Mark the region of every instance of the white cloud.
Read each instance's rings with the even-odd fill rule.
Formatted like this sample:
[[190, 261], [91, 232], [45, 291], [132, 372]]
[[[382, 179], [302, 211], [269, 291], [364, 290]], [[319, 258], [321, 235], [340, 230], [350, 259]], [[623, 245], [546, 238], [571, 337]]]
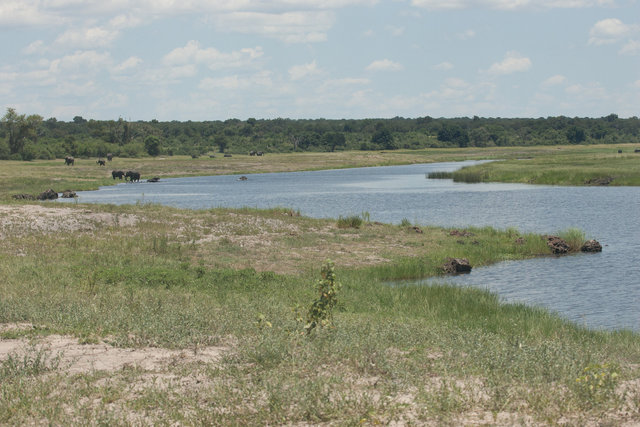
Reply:
[[211, 91], [217, 89], [238, 89], [242, 87], [247, 87], [247, 81], [241, 81], [238, 75], [233, 75], [220, 78], [206, 78], [201, 81], [198, 87], [204, 90]]
[[132, 56], [123, 62], [117, 65], [113, 68], [113, 72], [120, 73], [136, 68], [143, 62], [142, 59], [138, 57]]
[[399, 71], [403, 69], [402, 65], [396, 62], [394, 62], [388, 59], [384, 59], [382, 60], [378, 60], [374, 61], [366, 67], [366, 70], [371, 71]]
[[101, 27], [91, 27], [93, 28], [73, 29], [67, 31], [62, 34], [55, 40], [55, 44], [62, 46], [74, 48], [87, 48], [104, 47], [110, 45], [113, 40], [118, 36], [119, 32]]
[[454, 68], [454, 65], [451, 63], [446, 61], [441, 63], [440, 63], [433, 66], [433, 70], [434, 69], [442, 71], [446, 71], [450, 70]]
[[85, 71], [89, 69], [94, 69], [108, 66], [111, 62], [111, 58], [109, 53], [102, 53], [92, 50], [88, 51], [78, 51], [70, 55], [51, 61], [49, 69], [55, 72]]
[[24, 26], [41, 25], [49, 23], [52, 17], [45, 11], [43, 11], [38, 3], [33, 1], [15, 0], [3, 0], [0, 4], [0, 27], [9, 27]]
[[603, 101], [607, 99], [608, 95], [606, 89], [602, 87], [599, 83], [594, 82], [586, 85], [580, 84], [576, 84], [569, 86], [565, 89], [565, 93], [579, 100], [586, 101], [596, 101], [598, 100]]
[[397, 37], [404, 35], [405, 27], [402, 27], [387, 25], [385, 28], [392, 36]]
[[531, 60], [527, 57], [525, 57], [518, 53], [513, 51], [507, 53], [502, 61], [495, 63], [489, 68], [488, 73], [494, 75], [505, 75], [514, 73], [527, 71], [531, 68], [532, 64]]
[[635, 55], [640, 54], [640, 41], [636, 40], [630, 40], [621, 48], [619, 52], [620, 54], [629, 55]]
[[211, 77], [205, 78], [200, 81], [198, 88], [207, 91], [214, 91], [218, 89], [229, 90], [238, 90], [256, 87], [270, 87], [274, 85], [270, 73], [266, 71], [262, 71], [250, 76], [231, 75], [217, 78]]
[[617, 42], [622, 40], [633, 32], [633, 27], [625, 24], [620, 20], [616, 18], [609, 18], [597, 22], [591, 29], [590, 32], [589, 44], [594, 45], [603, 45]]
[[475, 37], [476, 34], [474, 30], [469, 29], [465, 31], [458, 34], [457, 33], [457, 38], [461, 40], [467, 40]]
[[613, 0], [412, 0], [411, 4], [414, 6], [434, 10], [459, 9], [476, 8], [484, 8], [502, 10], [518, 10], [526, 8], [542, 8], [546, 9], [567, 8], [581, 8], [599, 6], [603, 6], [613, 4]]
[[23, 53], [27, 54], [28, 55], [36, 54], [40, 54], [44, 52], [45, 50], [44, 42], [41, 40], [37, 40], [28, 45], [24, 50], [23, 48]]
[[544, 81], [541, 84], [542, 87], [550, 87], [554, 86], [561, 85], [567, 82], [567, 78], [565, 76], [561, 75], [555, 75], [553, 76], [548, 78]]
[[216, 15], [211, 19], [217, 28], [224, 31], [248, 34], [258, 34], [264, 36], [276, 38], [289, 43], [296, 43], [321, 42], [327, 40], [327, 32], [333, 25], [335, 17], [332, 11], [317, 11], [297, 11], [281, 13], [247, 12], [238, 12]]
[[305, 64], [293, 66], [288, 70], [289, 75], [292, 80], [298, 80], [308, 76], [315, 75], [319, 73], [320, 71], [317, 66], [315, 59], [313, 62]]
[[174, 49], [163, 58], [163, 63], [170, 66], [190, 64], [198, 65], [202, 64], [213, 70], [224, 68], [232, 68], [246, 66], [250, 65], [253, 61], [261, 57], [263, 52], [261, 47], [251, 48], [245, 48], [229, 53], [225, 53], [213, 48], [201, 48], [196, 40], [191, 40], [183, 47]]

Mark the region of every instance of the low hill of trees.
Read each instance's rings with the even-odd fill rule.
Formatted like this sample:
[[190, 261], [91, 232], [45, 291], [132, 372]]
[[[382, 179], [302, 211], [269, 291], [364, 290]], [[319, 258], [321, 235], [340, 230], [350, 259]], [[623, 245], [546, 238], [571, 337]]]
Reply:
[[93, 120], [77, 116], [67, 123], [54, 118], [44, 119], [40, 116], [21, 114], [9, 107], [0, 121], [0, 159], [26, 160], [62, 158], [66, 156], [87, 157], [104, 157], [108, 153], [123, 157], [132, 157], [164, 155], [200, 155], [213, 152], [246, 153], [253, 151], [269, 152], [408, 149], [447, 147], [527, 146], [532, 145], [640, 143], [640, 121], [637, 117], [621, 118], [614, 114], [599, 118], [572, 118], [563, 116], [542, 118], [434, 118], [430, 117], [378, 119], [321, 119], [295, 120], [282, 118], [214, 121], [157, 121]]

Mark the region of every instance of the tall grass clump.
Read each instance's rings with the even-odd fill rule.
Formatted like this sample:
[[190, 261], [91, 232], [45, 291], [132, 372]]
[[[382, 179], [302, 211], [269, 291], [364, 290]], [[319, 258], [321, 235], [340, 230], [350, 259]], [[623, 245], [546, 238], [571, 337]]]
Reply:
[[487, 171], [466, 170], [464, 167], [463, 169], [453, 172], [453, 178], [454, 182], [477, 183], [484, 182], [488, 180], [488, 175]]
[[342, 229], [351, 228], [358, 228], [362, 225], [363, 221], [361, 217], [357, 215], [352, 215], [354, 216], [344, 217], [340, 216], [337, 221], [337, 227]]
[[433, 172], [429, 172], [426, 177], [429, 179], [453, 179], [453, 172], [437, 171]]
[[585, 233], [581, 230], [577, 228], [569, 228], [559, 233], [559, 237], [566, 241], [569, 246], [571, 251], [579, 251], [585, 241]]

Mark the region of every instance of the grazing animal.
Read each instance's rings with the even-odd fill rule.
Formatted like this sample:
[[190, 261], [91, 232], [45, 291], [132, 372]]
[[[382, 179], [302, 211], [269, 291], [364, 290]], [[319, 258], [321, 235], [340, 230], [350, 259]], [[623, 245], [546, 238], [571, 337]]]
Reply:
[[74, 165], [75, 158], [74, 160], [74, 158], [70, 156], [66, 156], [64, 159], [65, 161], [65, 165]]
[[114, 180], [117, 178], [118, 178], [121, 180], [122, 180], [125, 174], [125, 172], [120, 170], [113, 170], [112, 172], [112, 176]]
[[224, 154], [223, 158], [224, 157], [232, 157], [232, 155], [230, 154]]
[[250, 157], [251, 156], [255, 156], [256, 155], [256, 151], [253, 151], [253, 150], [249, 152]]
[[111, 162], [113, 157], [113, 154], [111, 153], [107, 153], [107, 155], [106, 156], [108, 161]]
[[101, 159], [98, 159], [96, 162], [97, 164], [101, 166], [105, 166], [106, 164], [105, 160]]
[[125, 181], [128, 180], [131, 182], [139, 182], [140, 178], [140, 173], [136, 171], [127, 171], [125, 174]]
[[261, 151], [259, 151], [255, 154], [257, 154], [257, 156], [263, 156], [264, 153]]

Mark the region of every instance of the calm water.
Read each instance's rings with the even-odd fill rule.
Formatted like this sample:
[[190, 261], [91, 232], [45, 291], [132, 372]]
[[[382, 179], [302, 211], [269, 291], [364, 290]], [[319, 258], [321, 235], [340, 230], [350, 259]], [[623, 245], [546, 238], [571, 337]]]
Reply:
[[431, 171], [451, 171], [473, 162], [446, 163], [304, 172], [248, 175], [249, 180], [239, 181], [237, 175], [167, 179], [156, 183], [120, 184], [95, 191], [79, 193], [79, 203], [122, 203], [150, 202], [192, 209], [218, 207], [285, 207], [299, 210], [303, 215], [334, 218], [368, 212], [372, 221], [399, 223], [403, 218], [417, 224], [464, 227], [489, 225], [499, 228], [515, 227], [523, 231], [552, 233], [571, 227], [577, 227], [585, 231], [587, 237], [597, 239], [604, 247], [603, 253], [500, 263], [494, 266], [473, 269], [472, 274], [445, 279], [452, 283], [482, 287], [495, 291], [506, 301], [515, 301], [544, 306], [588, 327], [614, 329], [627, 328], [640, 331], [640, 223], [640, 187], [556, 187], [513, 184], [472, 184], [454, 183], [450, 180], [428, 180], [424, 175]]

